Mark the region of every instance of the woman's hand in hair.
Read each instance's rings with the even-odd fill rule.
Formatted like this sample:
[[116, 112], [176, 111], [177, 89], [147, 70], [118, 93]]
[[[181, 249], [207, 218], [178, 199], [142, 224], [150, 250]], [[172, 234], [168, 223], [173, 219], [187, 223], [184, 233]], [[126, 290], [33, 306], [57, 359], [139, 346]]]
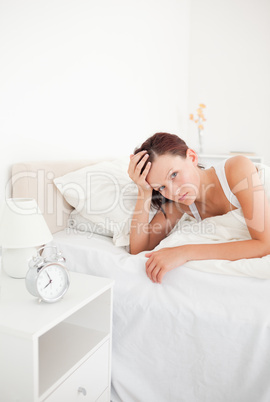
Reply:
[[147, 160], [149, 156], [146, 151], [141, 151], [134, 155], [130, 155], [130, 161], [128, 169], [128, 173], [130, 178], [136, 183], [140, 191], [141, 190], [145, 191], [150, 191], [150, 189], [152, 193], [152, 189], [146, 179], [151, 167], [151, 162], [147, 162]]

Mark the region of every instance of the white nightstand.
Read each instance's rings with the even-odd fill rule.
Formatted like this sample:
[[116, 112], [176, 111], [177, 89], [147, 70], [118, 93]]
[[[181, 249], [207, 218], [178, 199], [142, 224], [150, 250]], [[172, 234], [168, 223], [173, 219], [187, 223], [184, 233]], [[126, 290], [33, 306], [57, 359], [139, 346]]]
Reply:
[[90, 276], [70, 272], [71, 282], [69, 290], [61, 301], [53, 304], [40, 303], [27, 292], [24, 279], [12, 279], [2, 272], [2, 278], [0, 298], [0, 400], [4, 402], [38, 402], [42, 401], [53, 402], [97, 401], [102, 402], [110, 402], [112, 304], [112, 291], [113, 281], [109, 279]]
[[[231, 157], [237, 155], [237, 153], [233, 153], [229, 154], [200, 154], [199, 157], [199, 162], [206, 168], [210, 168], [208, 167], [214, 166], [218, 163]], [[263, 163], [263, 157], [258, 155], [239, 153], [239, 155], [242, 155], [247, 157], [253, 161], [255, 163]]]

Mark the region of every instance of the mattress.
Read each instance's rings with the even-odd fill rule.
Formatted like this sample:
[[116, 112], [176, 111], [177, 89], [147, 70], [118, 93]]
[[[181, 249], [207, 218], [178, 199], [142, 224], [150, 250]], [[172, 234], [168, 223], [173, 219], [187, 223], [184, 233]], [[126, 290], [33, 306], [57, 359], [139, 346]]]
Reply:
[[235, 402], [270, 402], [269, 368], [270, 364], [270, 281], [266, 279], [213, 274], [184, 266], [176, 268], [165, 275], [162, 284], [155, 284], [150, 281], [145, 272], [146, 258], [143, 253], [131, 255], [123, 248], [114, 246], [111, 238], [87, 232], [83, 233], [70, 229], [54, 234], [53, 242], [66, 258], [68, 270], [115, 279], [113, 315], [112, 366], [112, 390], [111, 401], [116, 402]]

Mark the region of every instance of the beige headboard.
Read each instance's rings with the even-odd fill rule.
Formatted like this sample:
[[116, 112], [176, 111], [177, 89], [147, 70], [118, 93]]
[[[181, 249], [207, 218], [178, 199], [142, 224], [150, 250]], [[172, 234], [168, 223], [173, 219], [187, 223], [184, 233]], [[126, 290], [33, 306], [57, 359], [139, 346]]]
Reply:
[[11, 191], [12, 197], [21, 198], [35, 198], [52, 233], [54, 233], [64, 229], [67, 225], [67, 221], [72, 208], [65, 200], [54, 184], [53, 179], [75, 170], [79, 169], [97, 162], [98, 161], [82, 160], [77, 161], [53, 162], [46, 161], [44, 162], [37, 162], [17, 163], [12, 166], [12, 189]]

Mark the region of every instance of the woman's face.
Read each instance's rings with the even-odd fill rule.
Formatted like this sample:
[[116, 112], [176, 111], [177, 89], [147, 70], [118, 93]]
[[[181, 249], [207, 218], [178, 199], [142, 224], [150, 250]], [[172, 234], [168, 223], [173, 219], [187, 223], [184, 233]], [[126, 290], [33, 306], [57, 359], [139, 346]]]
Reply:
[[189, 149], [187, 152], [187, 157], [176, 156], [169, 154], [158, 156], [152, 163], [151, 168], [146, 178], [151, 187], [161, 193], [166, 198], [185, 205], [191, 205], [195, 200], [199, 192], [200, 178], [197, 166], [197, 156], [195, 152]]

